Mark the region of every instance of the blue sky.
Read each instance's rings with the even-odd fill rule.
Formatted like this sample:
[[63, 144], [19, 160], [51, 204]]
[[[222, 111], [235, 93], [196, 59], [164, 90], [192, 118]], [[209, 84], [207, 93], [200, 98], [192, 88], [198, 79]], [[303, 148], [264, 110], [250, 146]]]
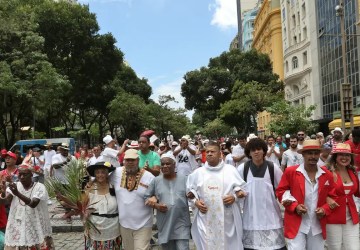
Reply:
[[[236, 6], [236, 0], [78, 0], [79, 3], [88, 4], [91, 12], [95, 13], [102, 33], [111, 32], [117, 40], [117, 45], [125, 55], [125, 59], [136, 72], [138, 76], [147, 78], [153, 90], [152, 98], [157, 101], [158, 95], [169, 94], [175, 97], [179, 103], [172, 106], [177, 107], [183, 107], [183, 99], [180, 94], [180, 88], [183, 81], [183, 77], [186, 72], [208, 65], [209, 58], [218, 56], [224, 51], [228, 50], [230, 43], [237, 31]], [[242, 9], [249, 9], [255, 5], [256, 0], [242, 0]]]

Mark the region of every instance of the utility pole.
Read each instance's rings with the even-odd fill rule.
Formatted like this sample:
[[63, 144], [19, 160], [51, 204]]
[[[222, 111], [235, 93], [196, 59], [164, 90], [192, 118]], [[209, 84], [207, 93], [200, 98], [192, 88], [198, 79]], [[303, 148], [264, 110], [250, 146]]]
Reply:
[[346, 126], [345, 125], [346, 120], [350, 120], [350, 129], [352, 130], [354, 129], [353, 118], [353, 94], [352, 87], [351, 83], [347, 82], [348, 77], [347, 66], [346, 43], [345, 20], [344, 21], [345, 14], [343, 0], [339, 0], [339, 5], [335, 6], [336, 15], [340, 17], [340, 29], [341, 33], [342, 53], [343, 80], [343, 82], [340, 90], [341, 102], [341, 111], [342, 129], [345, 133]]
[[242, 45], [242, 27], [241, 10], [241, 0], [236, 0], [237, 4], [237, 11], [238, 27], [238, 45], [241, 52], [243, 50]]

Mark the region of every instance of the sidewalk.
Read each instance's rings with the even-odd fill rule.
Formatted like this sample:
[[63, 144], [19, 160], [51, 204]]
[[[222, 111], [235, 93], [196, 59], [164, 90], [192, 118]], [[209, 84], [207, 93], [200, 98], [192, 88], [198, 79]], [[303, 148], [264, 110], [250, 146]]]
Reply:
[[61, 218], [64, 214], [64, 210], [60, 204], [54, 199], [52, 199], [52, 205], [48, 205], [49, 212], [52, 229], [54, 233], [73, 232], [83, 232], [83, 225], [80, 219], [80, 216], [73, 216], [71, 222], [67, 222], [67, 221]]

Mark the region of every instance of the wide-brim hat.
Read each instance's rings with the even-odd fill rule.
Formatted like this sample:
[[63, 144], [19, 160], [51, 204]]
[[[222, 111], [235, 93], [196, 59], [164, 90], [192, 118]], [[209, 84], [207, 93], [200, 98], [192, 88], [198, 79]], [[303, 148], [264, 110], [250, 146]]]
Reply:
[[334, 132], [339, 131], [337, 132], [341, 132], [342, 136], [344, 133], [340, 127], [335, 127], [331, 132], [332, 136], [334, 133]]
[[91, 165], [87, 168], [87, 172], [92, 176], [95, 177], [95, 170], [98, 169], [105, 168], [103, 169], [108, 169], [109, 173], [115, 170], [116, 168], [113, 166], [112, 166], [110, 162], [96, 162], [95, 164]]
[[62, 143], [60, 147], [60, 148], [65, 150], [69, 150], [69, 144], [67, 143]]
[[130, 146], [129, 144], [128, 148], [139, 148], [139, 146], [138, 141], [134, 140], [132, 142], [131, 140]]
[[305, 140], [303, 143], [303, 148], [298, 150], [297, 152], [301, 154], [306, 151], [318, 150], [320, 153], [321, 149], [321, 146], [319, 140], [313, 139], [308, 139], [310, 140]]
[[338, 143], [333, 149], [331, 153], [334, 154], [340, 153], [343, 154], [349, 154], [354, 155], [351, 150], [351, 148], [349, 144], [343, 143]]

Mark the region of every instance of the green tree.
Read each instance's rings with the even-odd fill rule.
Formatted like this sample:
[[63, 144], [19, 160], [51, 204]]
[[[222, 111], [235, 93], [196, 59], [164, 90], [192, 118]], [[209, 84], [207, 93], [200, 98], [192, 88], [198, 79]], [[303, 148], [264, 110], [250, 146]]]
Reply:
[[265, 109], [271, 113], [271, 121], [268, 125], [268, 129], [273, 132], [279, 135], [290, 134], [294, 134], [301, 130], [309, 132], [315, 132], [317, 128], [317, 124], [311, 121], [312, 114], [316, 107], [313, 105], [307, 107], [304, 105], [292, 105], [286, 101], [282, 100], [274, 103], [269, 107]]
[[274, 93], [272, 89], [273, 87], [271, 84], [267, 85], [263, 84], [253, 81], [246, 83], [239, 81], [234, 85], [232, 96], [230, 100], [221, 105], [219, 112], [220, 117], [228, 124], [232, 126], [236, 127], [238, 133], [247, 133], [251, 132], [256, 131], [257, 126], [256, 121], [257, 112], [262, 111], [268, 106], [272, 103], [282, 98], [283, 95], [282, 90]]
[[10, 1], [0, 0], [0, 99], [3, 105], [0, 105], [0, 118], [1, 134], [4, 139], [5, 146], [8, 147], [15, 141], [21, 127], [32, 125], [37, 117], [40, 118], [45, 114], [52, 111], [52, 107], [56, 107], [62, 103], [64, 98], [70, 89], [70, 86], [65, 78], [58, 73], [43, 52], [44, 48], [44, 38], [37, 33], [37, 23], [33, 12], [31, 6], [25, 4], [19, 0], [12, 0]]
[[[185, 108], [190, 109], [195, 109], [195, 113], [197, 117], [194, 117], [196, 122], [204, 122], [211, 121], [218, 117], [221, 105], [231, 100], [234, 100], [233, 90], [241, 90], [240, 86], [235, 87], [235, 83], [244, 85], [251, 82], [256, 82], [261, 86], [265, 87], [271, 93], [281, 92], [283, 88], [278, 76], [272, 73], [272, 65], [269, 57], [254, 50], [249, 51], [244, 53], [238, 50], [232, 50], [228, 52], [223, 52], [219, 57], [211, 58], [207, 67], [203, 67], [198, 70], [187, 72], [184, 77], [184, 82], [181, 88], [181, 93], [185, 100]], [[250, 111], [241, 115], [236, 114], [236, 120], [241, 119], [250, 113]], [[230, 123], [238, 128], [239, 124]], [[226, 117], [226, 121], [230, 121], [230, 117]], [[205, 124], [196, 124], [202, 126]]]
[[206, 123], [203, 132], [207, 137], [216, 139], [221, 137], [222, 136], [233, 134], [233, 129], [229, 126], [224, 123], [221, 119], [217, 118], [212, 121]]

